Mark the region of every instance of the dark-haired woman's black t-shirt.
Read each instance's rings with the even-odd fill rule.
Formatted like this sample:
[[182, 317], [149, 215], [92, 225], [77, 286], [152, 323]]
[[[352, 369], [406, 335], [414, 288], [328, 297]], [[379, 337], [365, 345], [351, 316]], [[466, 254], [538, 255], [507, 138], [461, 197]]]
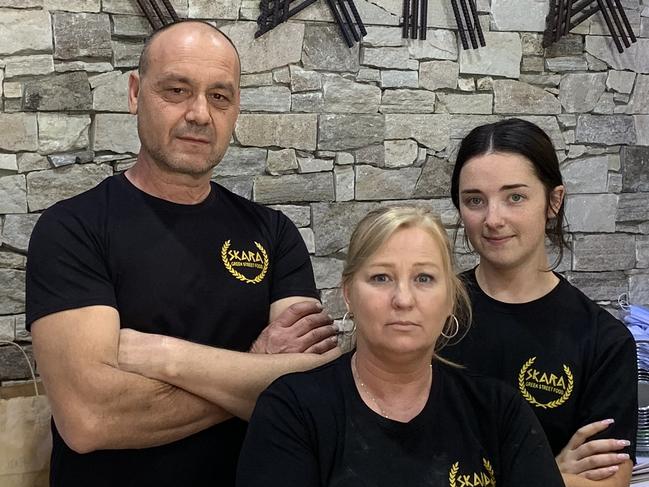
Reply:
[[433, 365], [433, 384], [425, 408], [407, 424], [381, 417], [366, 406], [357, 391], [351, 371], [349, 353], [333, 362], [312, 371], [287, 375], [274, 382], [260, 397], [252, 417], [241, 454], [237, 475], [237, 487], [428, 487], [564, 487], [563, 481], [538, 421], [522, 399], [507, 386], [493, 379], [472, 377], [464, 371], [438, 363]]
[[457, 344], [443, 349], [441, 355], [467, 367], [471, 371], [499, 379], [516, 389], [533, 409], [545, 431], [553, 451], [556, 456], [581, 426], [604, 419], [614, 419], [615, 423], [594, 438], [628, 439], [632, 445], [624, 450], [635, 460], [635, 448], [637, 425], [637, 371], [635, 342], [625, 326], [559, 275], [559, 283], [551, 292], [539, 299], [524, 304], [510, 304], [497, 301], [484, 293], [476, 282], [475, 269], [462, 274], [470, 295], [473, 311], [473, 323], [466, 337]]

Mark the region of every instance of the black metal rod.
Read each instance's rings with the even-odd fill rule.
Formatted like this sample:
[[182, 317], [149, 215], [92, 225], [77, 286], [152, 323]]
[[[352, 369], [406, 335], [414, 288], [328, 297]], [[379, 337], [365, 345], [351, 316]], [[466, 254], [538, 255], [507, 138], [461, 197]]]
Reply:
[[285, 0], [282, 5], [282, 22], [285, 22], [289, 17], [289, 7], [290, 1]]
[[476, 5], [475, 0], [468, 0], [470, 6], [474, 21], [479, 42], [482, 47], [486, 46], [486, 42], [483, 33], [482, 27], [480, 23]]
[[452, 7], [454, 12], [454, 14], [458, 28], [458, 32], [460, 36], [461, 42], [464, 50], [467, 50], [469, 48], [464, 27], [457, 3], [457, 0], [451, 0]]
[[563, 0], [558, 0], [558, 6], [557, 10], [558, 16], [558, 20], [556, 25], [555, 36], [555, 41], [558, 41], [560, 39], [562, 30], [562, 26], [564, 18], [564, 4]]
[[279, 4], [280, 0], [273, 0], [273, 22], [272, 20], [273, 27], [275, 27], [281, 23], [280, 12], [280, 6]]
[[163, 25], [152, 6], [148, 0], [137, 0], [140, 7], [149, 21], [155, 31], [162, 27]]
[[478, 47], [474, 31], [473, 23], [472, 23], [466, 3], [465, 4], [466, 0], [460, 0], [460, 3], [469, 35], [473, 49], [477, 49]]
[[584, 11], [581, 15], [572, 22], [571, 23], [569, 29], [571, 30], [595, 14], [600, 11], [600, 9], [599, 5], [595, 5], [589, 10]]
[[358, 42], [360, 41], [360, 37], [356, 30], [355, 26], [345, 4], [345, 0], [336, 0], [339, 6], [344, 18], [347, 25], [355, 41]]
[[611, 16], [616, 27], [624, 44], [626, 48], [630, 47], [630, 43], [623, 28], [622, 24], [617, 14], [615, 5], [613, 4], [612, 0], [607, 0], [607, 5], [610, 10]]
[[171, 22], [167, 22], [167, 17], [162, 11], [160, 7], [157, 2], [158, 1], [152, 0], [151, 0], [150, 4], [151, 3], [156, 13], [162, 24], [162, 25], [166, 25]]
[[420, 26], [419, 39], [425, 40], [427, 36], [427, 27], [428, 5], [428, 0], [420, 0], [421, 4], [420, 5]]
[[333, 0], [326, 0], [329, 6], [333, 16], [337, 23], [344, 39], [349, 48], [353, 47], [353, 42], [341, 17], [339, 13]]
[[637, 40], [629, 21], [623, 6], [619, 0], [614, 0], [617, 6], [620, 13], [620, 15], [625, 26], [629, 37], [634, 44]]
[[179, 17], [175, 11], [169, 0], [162, 0], [165, 7], [170, 16], [173, 20], [175, 22], [180, 21]]
[[419, 0], [412, 0], [411, 12], [410, 29], [410, 38], [417, 39], [418, 33], [418, 18], [419, 4]]
[[402, 34], [402, 38], [409, 38], [409, 29], [410, 7], [410, 0], [403, 0], [403, 19]]
[[354, 4], [353, 0], [347, 0], [352, 14], [361, 33], [361, 37], [367, 35], [367, 31], [362, 20], [358, 11], [355, 4]]
[[567, 5], [567, 11], [564, 25], [562, 27], [561, 25], [563, 35], [568, 35], [569, 31], [568, 29], [570, 24], [570, 20], [573, 14], [572, 11], [573, 4], [573, 0], [568, 0]]
[[613, 39], [617, 49], [619, 53], [622, 53], [624, 49], [623, 48], [616, 33], [613, 25], [606, 9], [606, 5], [604, 4], [604, 0], [597, 0], [598, 3], [606, 24]]

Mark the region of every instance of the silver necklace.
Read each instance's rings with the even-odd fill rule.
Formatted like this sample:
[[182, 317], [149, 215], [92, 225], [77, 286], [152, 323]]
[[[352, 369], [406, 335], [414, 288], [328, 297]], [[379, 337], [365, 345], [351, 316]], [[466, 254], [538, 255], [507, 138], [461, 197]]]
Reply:
[[354, 377], [363, 390], [366, 394], [379, 410], [379, 414], [385, 418], [390, 419], [388, 415], [379, 404], [375, 397], [370, 393], [368, 389], [360, 378], [356, 362], [356, 355], [354, 353], [352, 363], [352, 372]]
[[[356, 353], [353, 354], [352, 361], [352, 373], [354, 377], [360, 386], [369, 398], [375, 405], [379, 411], [380, 415], [387, 419], [390, 419], [389, 415], [385, 411], [380, 405], [377, 400], [371, 392], [368, 389], [358, 374], [357, 359]], [[430, 366], [431, 376], [432, 374], [432, 363]]]

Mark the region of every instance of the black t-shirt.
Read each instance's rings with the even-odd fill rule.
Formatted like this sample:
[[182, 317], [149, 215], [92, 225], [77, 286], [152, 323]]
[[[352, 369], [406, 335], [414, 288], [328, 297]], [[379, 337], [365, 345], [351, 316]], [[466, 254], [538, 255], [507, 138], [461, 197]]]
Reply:
[[[213, 183], [208, 197], [197, 205], [180, 205], [156, 198], [139, 190], [122, 174], [107, 179], [90, 191], [56, 204], [41, 216], [32, 234], [27, 269], [27, 324], [53, 312], [93, 305], [107, 305], [118, 309], [122, 327], [174, 336], [199, 343], [246, 352], [268, 322], [270, 303], [291, 296], [317, 296], [309, 257], [302, 239], [294, 225], [281, 213], [250, 202]], [[52, 486], [196, 486], [233, 485], [238, 454], [246, 426], [242, 420], [232, 419], [182, 440], [154, 449], [100, 451], [80, 456], [67, 447], [53, 425]]]
[[458, 343], [442, 350], [441, 355], [467, 367], [474, 372], [500, 379], [518, 390], [532, 407], [545, 431], [554, 454], [558, 454], [578, 428], [592, 422], [612, 418], [616, 422], [594, 438], [628, 439], [632, 445], [625, 450], [634, 460], [637, 423], [637, 373], [635, 344], [629, 331], [609, 313], [597, 305], [559, 275], [559, 284], [545, 296], [528, 303], [512, 304], [500, 302], [486, 295], [480, 288], [475, 277], [475, 269], [462, 274], [471, 298], [473, 310], [473, 323], [466, 337]]
[[237, 475], [237, 487], [313, 487], [320, 486], [353, 487], [443, 487], [494, 486], [503, 487], [564, 487], [563, 482], [540, 425], [527, 405], [515, 392], [500, 382], [489, 378], [475, 378], [463, 371], [437, 362], [433, 364], [433, 383], [428, 400], [421, 413], [406, 424], [379, 416], [365, 405], [356, 388], [350, 366], [350, 353], [331, 363], [308, 372], [289, 374], [278, 379], [260, 396], [253, 414], [241, 454]]

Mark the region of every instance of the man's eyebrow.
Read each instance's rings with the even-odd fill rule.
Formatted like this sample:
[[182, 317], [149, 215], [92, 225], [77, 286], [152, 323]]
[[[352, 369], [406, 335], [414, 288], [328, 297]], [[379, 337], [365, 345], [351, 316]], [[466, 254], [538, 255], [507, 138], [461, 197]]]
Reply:
[[[159, 82], [162, 83], [167, 82], [174, 81], [185, 84], [191, 85], [192, 83], [190, 79], [184, 76], [171, 73], [161, 75]], [[208, 86], [208, 89], [221, 89], [229, 91], [231, 93], [235, 93], [234, 84], [227, 82], [218, 81]]]

